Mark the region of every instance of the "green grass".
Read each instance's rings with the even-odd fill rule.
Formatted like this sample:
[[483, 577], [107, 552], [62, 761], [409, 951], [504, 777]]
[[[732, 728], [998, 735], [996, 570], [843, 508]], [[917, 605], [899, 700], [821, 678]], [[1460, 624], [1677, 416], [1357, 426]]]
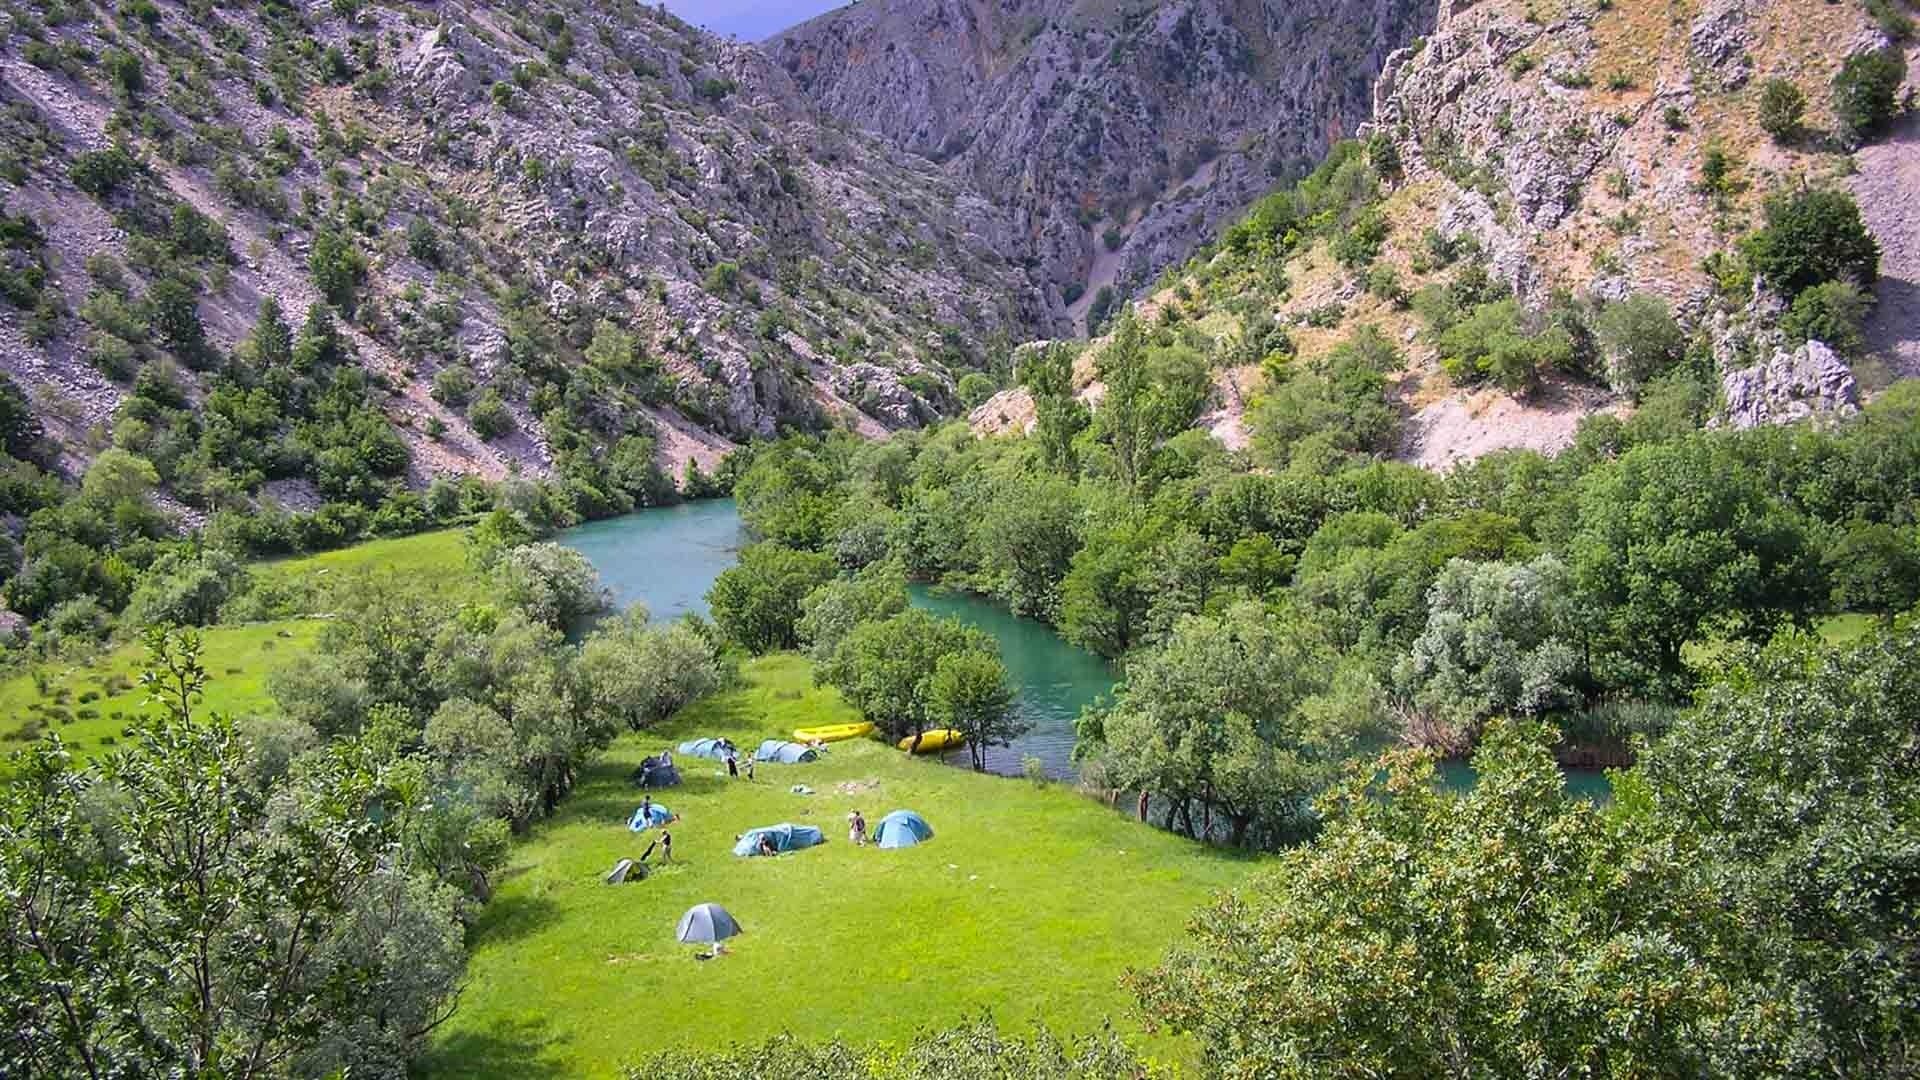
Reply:
[[[800, 726], [854, 719], [836, 692], [813, 689], [805, 661], [783, 655], [747, 667], [746, 686], [695, 705], [663, 731], [621, 738], [553, 818], [518, 846], [475, 930], [469, 986], [426, 1063], [430, 1076], [610, 1075], [646, 1047], [717, 1047], [789, 1030], [806, 1038], [893, 1041], [991, 1008], [1002, 1022], [1023, 1030], [1039, 1019], [1061, 1035], [1093, 1031], [1107, 1017], [1136, 1037], [1140, 1023], [1117, 980], [1127, 968], [1150, 965], [1179, 936], [1189, 912], [1214, 892], [1244, 880], [1251, 863], [1143, 826], [1071, 790], [973, 774], [865, 741], [839, 744], [817, 765], [760, 766], [757, 783], [728, 782], [713, 762], [683, 761], [686, 783], [657, 797], [684, 819], [674, 827], [677, 864], [639, 883], [610, 888], [600, 878], [618, 858], [637, 856], [656, 833], [629, 834], [625, 822], [640, 798], [626, 776], [643, 755], [695, 735], [727, 735], [746, 748]], [[680, 913], [703, 900], [722, 903], [747, 929], [726, 957], [700, 963], [672, 937]], [[937, 833], [928, 845], [886, 852], [848, 844], [844, 816], [858, 806], [872, 823], [896, 807], [921, 811]], [[829, 834], [826, 846], [771, 859], [733, 857], [732, 838], [746, 828], [785, 821], [816, 824]], [[1164, 1037], [1142, 1045], [1163, 1059], [1186, 1059], [1191, 1047]], [[810, 797], [789, 792], [797, 782], [815, 789]]]
[[[37, 726], [57, 733], [80, 758], [97, 754], [117, 740], [132, 719], [148, 711], [147, 693], [137, 685], [139, 676], [147, 665], [147, 651], [137, 642], [111, 648], [81, 662], [37, 664], [49, 690], [42, 696], [30, 669], [0, 681], [0, 749], [25, 746], [23, 735]], [[202, 660], [211, 678], [202, 709], [243, 717], [274, 707], [265, 685], [268, 672], [310, 648], [319, 635], [319, 621], [302, 620], [205, 629]], [[80, 716], [82, 709], [96, 714], [91, 717]], [[97, 700], [80, 700], [98, 694]]]
[[481, 585], [467, 564], [465, 529], [447, 529], [401, 538], [372, 541], [324, 553], [260, 563], [252, 567], [256, 588], [283, 592], [306, 599], [302, 610], [323, 610], [327, 587], [331, 582], [366, 574], [390, 575], [459, 600], [474, 599]]

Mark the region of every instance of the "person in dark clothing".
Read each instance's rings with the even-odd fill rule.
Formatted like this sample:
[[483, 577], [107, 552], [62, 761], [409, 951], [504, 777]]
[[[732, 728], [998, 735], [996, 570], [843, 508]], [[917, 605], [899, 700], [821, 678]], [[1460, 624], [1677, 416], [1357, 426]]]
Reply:
[[663, 827], [659, 840], [662, 863], [672, 863], [672, 838], [669, 830]]
[[763, 856], [774, 856], [778, 854], [777, 849], [769, 834], [762, 833], [759, 839], [759, 854]]
[[733, 779], [739, 779], [739, 771], [738, 758], [736, 754], [729, 752], [727, 756], [726, 761], [729, 777]]

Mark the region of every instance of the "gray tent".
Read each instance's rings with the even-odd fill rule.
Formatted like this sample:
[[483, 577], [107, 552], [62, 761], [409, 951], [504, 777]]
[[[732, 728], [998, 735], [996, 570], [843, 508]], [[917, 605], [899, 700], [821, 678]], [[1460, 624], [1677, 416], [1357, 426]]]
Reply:
[[776, 762], [786, 764], [794, 764], [816, 761], [819, 753], [813, 748], [794, 742], [778, 740], [765, 740], [754, 753], [755, 760], [761, 762]]
[[713, 943], [743, 933], [743, 929], [725, 909], [714, 903], [702, 903], [688, 910], [679, 921], [676, 933], [677, 940], [683, 943]]

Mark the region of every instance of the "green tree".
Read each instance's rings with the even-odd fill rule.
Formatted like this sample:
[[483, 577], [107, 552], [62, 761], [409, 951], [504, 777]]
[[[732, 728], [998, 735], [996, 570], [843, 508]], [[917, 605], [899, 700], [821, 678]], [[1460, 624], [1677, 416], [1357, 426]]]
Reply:
[[1431, 759], [1403, 750], [1384, 758], [1384, 784], [1370, 767], [1358, 769], [1318, 803], [1325, 829], [1313, 844], [1290, 851], [1246, 888], [1198, 914], [1189, 939], [1155, 970], [1130, 979], [1145, 1011], [1174, 1030], [1193, 1033], [1210, 1075], [1276, 1077], [1367, 1076], [1714, 1075], [1708, 1042], [1725, 1021], [1728, 984], [1711, 936], [1724, 923], [1712, 894], [1690, 879], [1685, 860], [1659, 845], [1637, 843], [1633, 829], [1566, 795], [1542, 727], [1502, 722], [1492, 726], [1474, 762], [1481, 780], [1464, 798], [1440, 791]]
[[467, 409], [467, 418], [475, 433], [485, 440], [497, 439], [511, 432], [514, 427], [514, 420], [498, 390], [488, 387], [472, 400]]
[[1069, 474], [1077, 472], [1078, 464], [1073, 448], [1075, 440], [1090, 422], [1090, 413], [1074, 394], [1073, 371], [1077, 350], [1064, 343], [1055, 343], [1032, 351], [1020, 367], [1020, 378], [1035, 402], [1035, 424], [1033, 433], [1044, 467]]
[[1429, 591], [1426, 626], [1396, 668], [1396, 681], [1418, 709], [1440, 727], [1438, 746], [1470, 747], [1483, 723], [1498, 715], [1532, 716], [1579, 703], [1580, 654], [1568, 572], [1557, 558], [1545, 554], [1526, 564], [1450, 562]]
[[[943, 658], [970, 652], [998, 658], [991, 638], [952, 619], [939, 618], [916, 608], [884, 620], [861, 623], [845, 636], [829, 661], [816, 669], [816, 682], [838, 688], [845, 698], [892, 740], [909, 737], [938, 726], [933, 708], [933, 679]], [[978, 688], [968, 684], [977, 672], [955, 673], [953, 691], [977, 692]], [[956, 698], [952, 703], [974, 708], [982, 703], [969, 697]]]
[[983, 518], [975, 523], [982, 557], [982, 570], [992, 576], [993, 592], [1017, 614], [1051, 620], [1058, 610], [1060, 584], [1079, 545], [1079, 508], [1072, 484], [1054, 476], [1006, 480], [984, 506]]
[[706, 596], [717, 624], [726, 637], [757, 654], [793, 647], [799, 643], [797, 626], [802, 614], [801, 603], [808, 594], [834, 576], [834, 564], [829, 556], [762, 542], [743, 549], [739, 562], [720, 574]]
[[1635, 394], [1649, 381], [1658, 377], [1679, 362], [1685, 354], [1686, 338], [1664, 298], [1648, 293], [1636, 293], [1603, 308], [1596, 320], [1595, 332], [1609, 360], [1610, 380], [1619, 390]]
[[580, 551], [556, 543], [544, 542], [514, 547], [504, 553], [493, 573], [501, 598], [521, 610], [537, 622], [564, 632], [588, 617], [606, 610], [611, 600], [593, 565]]
[[359, 289], [367, 274], [368, 264], [365, 256], [360, 252], [349, 234], [324, 226], [316, 230], [311, 243], [309, 255], [309, 269], [316, 286], [329, 303], [350, 315], [356, 307]]
[[1893, 119], [1898, 110], [1898, 94], [1907, 74], [1904, 51], [1898, 45], [1846, 57], [1836, 75], [1832, 86], [1834, 110], [1842, 136], [1857, 143], [1879, 131]]
[[1147, 792], [1171, 801], [1170, 819], [1190, 835], [1206, 835], [1206, 824], [1195, 825], [1195, 813], [1224, 816], [1230, 841], [1237, 846], [1255, 837], [1267, 843], [1304, 834], [1310, 829], [1308, 800], [1338, 774], [1341, 761], [1377, 732], [1377, 716], [1364, 709], [1329, 711], [1314, 709], [1308, 702], [1331, 685], [1333, 655], [1318, 644], [1310, 627], [1282, 619], [1254, 602], [1241, 602], [1218, 617], [1191, 616], [1180, 621], [1166, 642], [1132, 657], [1111, 707], [1089, 712], [1080, 723], [1081, 738], [1097, 749], [1109, 787]]
[[1682, 442], [1638, 448], [1583, 477], [1579, 491], [1579, 526], [1566, 548], [1580, 598], [1599, 615], [1601, 682], [1616, 686], [1652, 685], [1672, 690], [1685, 682], [1682, 648], [1691, 640], [1729, 635], [1765, 638], [1783, 619], [1807, 616], [1821, 599], [1817, 564], [1801, 523], [1767, 494], [1758, 475], [1717, 447], [1709, 437], [1697, 436]]
[[637, 607], [600, 625], [583, 643], [574, 670], [589, 708], [597, 709], [617, 723], [636, 731], [665, 719], [692, 702], [718, 689], [724, 678], [711, 644], [682, 621], [664, 627], [649, 627], [646, 610]]
[[1807, 289], [1795, 297], [1789, 310], [1779, 324], [1790, 342], [1799, 343], [1815, 340], [1825, 343], [1843, 356], [1856, 357], [1864, 355], [1866, 348], [1863, 325], [1874, 300], [1851, 282], [1842, 280], [1825, 282]]
[[940, 656], [927, 687], [928, 718], [936, 725], [962, 732], [965, 737], [974, 771], [985, 771], [985, 752], [991, 747], [1008, 745], [1030, 727], [1013, 710], [1014, 693], [1007, 683], [1006, 667], [996, 654], [972, 649]]
[[1738, 650], [1673, 731], [1647, 754], [1626, 797], [1634, 810], [1643, 810], [1674, 854], [1696, 868], [1699, 887], [1742, 930], [1738, 950], [1719, 966], [1743, 976], [1731, 996], [1740, 1021], [1716, 1047], [1715, 1075], [1854, 1076], [1898, 1074], [1920, 1054], [1920, 1018], [1909, 1005], [1920, 981], [1920, 867], [1913, 856], [1920, 831], [1920, 771], [1913, 767], [1914, 733], [1920, 730], [1920, 682], [1911, 659], [1920, 643], [1920, 623], [1911, 618], [1854, 646], [1832, 649], [1811, 635], [1787, 634], [1763, 650]]
[[894, 566], [879, 564], [868, 568], [857, 576], [836, 578], [810, 591], [801, 602], [802, 615], [796, 626], [798, 637], [809, 657], [817, 664], [829, 662], [842, 641], [859, 625], [865, 622], [884, 620], [907, 610], [909, 600], [904, 576]]
[[395, 849], [401, 822], [424, 808], [404, 795], [400, 766], [361, 743], [343, 743], [304, 756], [279, 789], [262, 793], [244, 782], [244, 743], [231, 719], [195, 712], [207, 682], [197, 636], [154, 633], [146, 638], [154, 659], [142, 682], [159, 706], [158, 715], [139, 721], [127, 743], [96, 766], [79, 769], [55, 740], [28, 756], [24, 774], [0, 789], [0, 903], [8, 908], [0, 936], [0, 1011], [11, 1023], [0, 1061], [10, 1075], [104, 1076], [157, 1072], [244, 1078], [406, 1070], [406, 1060], [451, 1007], [466, 959], [452, 891], [418, 877]]
[[1864, 225], [1855, 199], [1844, 191], [1820, 188], [1803, 188], [1769, 198], [1764, 206], [1765, 225], [1743, 241], [1743, 249], [1753, 269], [1791, 301], [1806, 290], [1825, 282], [1845, 280], [1860, 286], [1871, 286], [1877, 279], [1880, 254], [1878, 243]]

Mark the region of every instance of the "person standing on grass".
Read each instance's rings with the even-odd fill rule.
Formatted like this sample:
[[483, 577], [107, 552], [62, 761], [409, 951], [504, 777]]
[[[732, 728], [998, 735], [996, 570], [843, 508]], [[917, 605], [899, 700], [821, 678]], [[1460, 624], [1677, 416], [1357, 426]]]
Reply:
[[652, 805], [650, 793], [643, 795], [643, 801], [640, 811], [641, 820], [644, 825], [652, 825], [651, 813]]
[[755, 777], [755, 758], [749, 757], [747, 761], [746, 770], [746, 779], [750, 782], [754, 781]]
[[735, 752], [729, 751], [726, 758], [726, 763], [729, 776], [732, 779], [739, 779], [739, 774], [738, 756]]
[[662, 864], [672, 863], [672, 837], [669, 829], [664, 826], [659, 840], [662, 856]]

